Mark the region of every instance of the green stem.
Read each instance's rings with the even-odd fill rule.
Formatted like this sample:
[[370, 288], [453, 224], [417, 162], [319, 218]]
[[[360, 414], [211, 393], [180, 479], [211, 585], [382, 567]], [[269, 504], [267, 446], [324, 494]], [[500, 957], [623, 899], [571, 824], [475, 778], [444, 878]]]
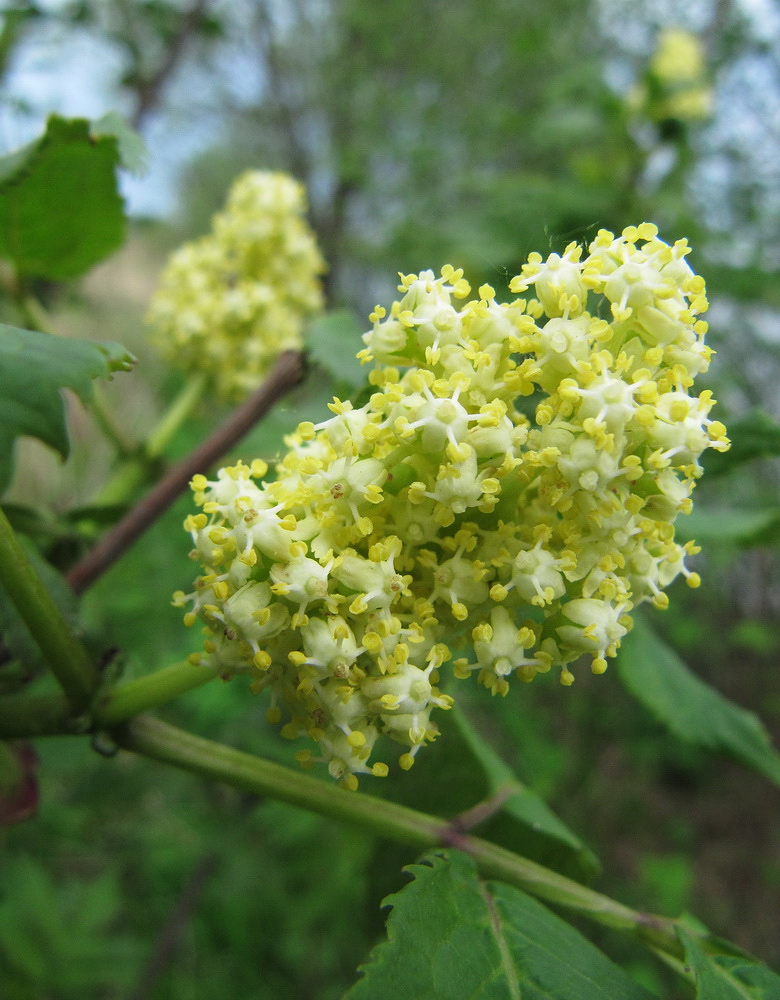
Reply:
[[97, 507], [105, 507], [126, 504], [134, 495], [151, 477], [151, 464], [140, 451], [135, 455], [125, 457], [108, 480], [96, 495], [90, 501], [91, 505]]
[[0, 696], [0, 739], [32, 738], [41, 736], [79, 734], [96, 729], [110, 728], [124, 722], [139, 713], [164, 704], [191, 690], [204, 685], [218, 676], [213, 670], [186, 660], [105, 690], [95, 701], [89, 714], [83, 713], [75, 718], [69, 701], [63, 696], [56, 694], [16, 694]]
[[0, 582], [38, 645], [75, 711], [80, 712], [88, 706], [98, 682], [98, 675], [85, 649], [71, 629], [33, 565], [2, 510], [0, 510]]
[[[158, 460], [172, 437], [187, 418], [202, 395], [206, 384], [205, 376], [197, 376], [189, 380], [161, 417], [150, 433], [144, 445], [136, 451], [129, 450], [116, 433], [114, 442], [123, 460], [112, 476], [92, 501], [95, 506], [106, 506], [125, 503], [133, 497], [137, 491], [158, 474]], [[94, 413], [99, 423], [106, 429], [113, 426], [105, 412], [96, 407]]]
[[90, 407], [91, 413], [107, 440], [111, 444], [122, 459], [129, 460], [133, 459], [136, 451], [135, 447], [125, 439], [115, 422], [98, 387], [95, 387]]
[[44, 736], [81, 733], [87, 730], [88, 720], [82, 716], [74, 719], [69, 701], [61, 693], [49, 695], [8, 695], [0, 696], [0, 740], [19, 739], [26, 739]]
[[161, 455], [174, 435], [190, 414], [204, 393], [206, 382], [206, 374], [200, 374], [189, 379], [160, 418], [158, 422], [149, 435], [144, 449], [147, 456], [153, 459]]
[[34, 297], [26, 293], [17, 278], [17, 290], [13, 297], [22, 322], [26, 328], [45, 333], [52, 333], [52, 324], [47, 309]]
[[363, 793], [357, 794], [296, 771], [188, 733], [150, 716], [138, 716], [113, 734], [120, 746], [151, 758], [250, 792], [284, 801], [334, 819], [355, 825], [381, 836], [407, 843], [421, 850], [442, 846], [456, 847], [470, 853], [483, 876], [496, 878], [525, 890], [540, 898], [590, 918], [601, 924], [630, 932], [648, 945], [674, 956], [683, 954], [671, 920], [639, 912], [493, 843], [456, 831], [443, 820]]
[[94, 707], [94, 720], [100, 727], [111, 727], [123, 722], [137, 714], [168, 702], [187, 692], [215, 679], [218, 674], [213, 670], [186, 660], [116, 686], [106, 691], [97, 701]]

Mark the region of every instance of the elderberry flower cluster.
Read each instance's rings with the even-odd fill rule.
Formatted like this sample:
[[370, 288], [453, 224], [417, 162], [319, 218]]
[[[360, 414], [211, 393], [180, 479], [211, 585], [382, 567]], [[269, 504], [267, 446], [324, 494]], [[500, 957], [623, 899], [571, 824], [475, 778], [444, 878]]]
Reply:
[[301, 348], [301, 333], [305, 320], [323, 307], [319, 276], [325, 268], [313, 234], [304, 216], [306, 205], [304, 187], [285, 174], [248, 170], [234, 182], [224, 210], [215, 216], [210, 234], [183, 245], [170, 256], [147, 316], [155, 343], [170, 362], [191, 373], [204, 373], [217, 395], [236, 402], [255, 388], [262, 380], [282, 350]]
[[623, 231], [622, 236], [600, 231], [585, 257], [575, 244], [545, 260], [533, 253], [509, 288], [524, 297], [500, 304], [487, 284], [473, 298], [460, 270], [402, 276], [399, 301], [374, 311], [361, 355], [374, 393], [361, 408], [335, 398], [328, 420], [300, 423], [271, 481], [261, 460], [220, 470], [214, 480], [198, 475], [191, 484], [200, 510], [185, 522], [204, 570], [191, 594], [175, 596], [190, 625], [199, 617], [206, 623], [205, 652], [194, 656], [226, 677], [249, 673], [254, 691], [270, 690], [272, 719], [284, 718], [283, 736], [310, 735], [318, 749], [297, 754], [304, 766], [320, 759], [348, 787], [357, 787], [357, 773], [387, 774], [388, 764], [373, 757], [400, 743], [402, 769], [438, 731], [431, 712], [453, 704], [438, 688], [446, 668], [460, 679], [473, 674], [494, 693], [506, 694], [513, 676], [525, 682], [554, 669], [568, 686], [582, 656], [601, 674], [631, 625], [630, 610], [644, 601], [666, 607], [665, 588], [680, 574], [694, 587], [700, 578], [685, 565], [694, 545], [675, 542], [674, 518], [688, 511], [704, 448], [727, 449], [724, 426], [710, 417], [711, 393], [690, 394], [693, 379], [708, 368], [705, 283], [688, 266], [685, 240], [667, 246], [649, 223]]
[[645, 80], [630, 96], [635, 110], [641, 111], [654, 121], [662, 122], [671, 119], [683, 122], [693, 122], [710, 117], [713, 109], [713, 92], [707, 80], [704, 51], [701, 41], [693, 34], [680, 28], [670, 27], [660, 33], [656, 48], [649, 62]]

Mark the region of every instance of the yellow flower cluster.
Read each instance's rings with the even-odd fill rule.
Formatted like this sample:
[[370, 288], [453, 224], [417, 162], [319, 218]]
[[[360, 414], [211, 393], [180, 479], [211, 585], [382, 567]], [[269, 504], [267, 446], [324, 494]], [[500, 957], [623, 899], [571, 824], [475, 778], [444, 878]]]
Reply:
[[206, 375], [212, 388], [224, 399], [238, 401], [255, 388], [262, 380], [282, 350], [300, 348], [304, 321], [323, 307], [319, 275], [326, 269], [305, 216], [306, 202], [304, 188], [286, 174], [248, 171], [234, 181], [224, 210], [215, 216], [211, 233], [179, 248], [170, 256], [147, 316], [154, 340], [168, 360], [187, 371]]
[[285, 713], [284, 736], [308, 733], [320, 750], [298, 754], [304, 765], [322, 759], [334, 776], [355, 788], [358, 773], [386, 774], [387, 763], [368, 763], [381, 736], [403, 745], [400, 767], [409, 768], [418, 750], [438, 734], [431, 710], [453, 704], [437, 687], [445, 665], [462, 679], [474, 672], [493, 693], [506, 694], [512, 675], [526, 681], [555, 668], [564, 685], [572, 684], [574, 663], [585, 653], [600, 674], [630, 627], [630, 609], [644, 600], [666, 607], [664, 588], [681, 573], [693, 587], [700, 581], [684, 564], [693, 547], [675, 542], [673, 520], [688, 511], [704, 448], [727, 449], [724, 425], [710, 418], [711, 393], [689, 394], [694, 377], [707, 369], [705, 284], [686, 264], [687, 243], [662, 243], [655, 227], [647, 223], [616, 236], [601, 230], [585, 256], [575, 244], [545, 260], [533, 253], [510, 289], [534, 294], [502, 305], [486, 284], [473, 299], [460, 270], [402, 276], [400, 301], [374, 310], [362, 353], [374, 392], [362, 408], [334, 399], [329, 420], [300, 424], [271, 482], [261, 461], [222, 469], [213, 481], [197, 475], [192, 484], [200, 511], [185, 521], [204, 571], [191, 594], [175, 596], [191, 625], [200, 615], [209, 631], [204, 654], [194, 657], [227, 677], [248, 672], [255, 691], [270, 688], [273, 720]]
[[713, 93], [706, 81], [704, 53], [700, 40], [693, 34], [683, 29], [671, 27], [661, 32], [657, 45], [649, 64], [648, 81], [634, 97], [634, 102], [643, 107], [652, 118], [657, 120], [674, 119], [681, 121], [695, 121], [709, 117], [713, 109]]

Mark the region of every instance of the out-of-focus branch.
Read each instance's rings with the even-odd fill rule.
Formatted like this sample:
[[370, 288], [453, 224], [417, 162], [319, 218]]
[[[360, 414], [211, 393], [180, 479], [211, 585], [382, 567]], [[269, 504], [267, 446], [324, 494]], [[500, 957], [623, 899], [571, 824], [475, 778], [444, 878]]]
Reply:
[[218, 868], [219, 856], [214, 852], [209, 852], [203, 856], [193, 869], [179, 896], [169, 917], [163, 928], [130, 996], [130, 1000], [144, 1000], [152, 994], [159, 979], [175, 957], [184, 935], [199, 905], [205, 887]]
[[157, 484], [67, 575], [68, 582], [77, 594], [82, 593], [129, 548], [132, 543], [176, 500], [196, 473], [205, 471], [236, 444], [273, 405], [300, 382], [304, 372], [304, 357], [296, 351], [288, 351], [281, 354], [269, 377], [243, 404], [239, 406], [218, 430], [169, 471]]
[[153, 74], [136, 82], [135, 89], [137, 97], [137, 105], [132, 118], [133, 127], [138, 129], [148, 114], [156, 107], [159, 102], [163, 88], [179, 64], [190, 39], [195, 32], [207, 6], [207, 0], [194, 0], [193, 4], [182, 16], [178, 30], [167, 48], [164, 59]]

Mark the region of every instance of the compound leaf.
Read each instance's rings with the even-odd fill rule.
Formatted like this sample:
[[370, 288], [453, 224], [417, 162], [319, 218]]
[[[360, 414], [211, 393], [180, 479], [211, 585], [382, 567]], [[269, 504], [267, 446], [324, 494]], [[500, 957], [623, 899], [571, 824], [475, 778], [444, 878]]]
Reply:
[[363, 977], [346, 994], [344, 1000], [498, 1000], [639, 1000], [649, 1000], [653, 997], [562, 919], [519, 890], [505, 884], [480, 880], [473, 861], [465, 854], [457, 851], [436, 851], [409, 868], [415, 880], [387, 900], [392, 907], [387, 923], [387, 940], [375, 948], [368, 964], [362, 967]]

